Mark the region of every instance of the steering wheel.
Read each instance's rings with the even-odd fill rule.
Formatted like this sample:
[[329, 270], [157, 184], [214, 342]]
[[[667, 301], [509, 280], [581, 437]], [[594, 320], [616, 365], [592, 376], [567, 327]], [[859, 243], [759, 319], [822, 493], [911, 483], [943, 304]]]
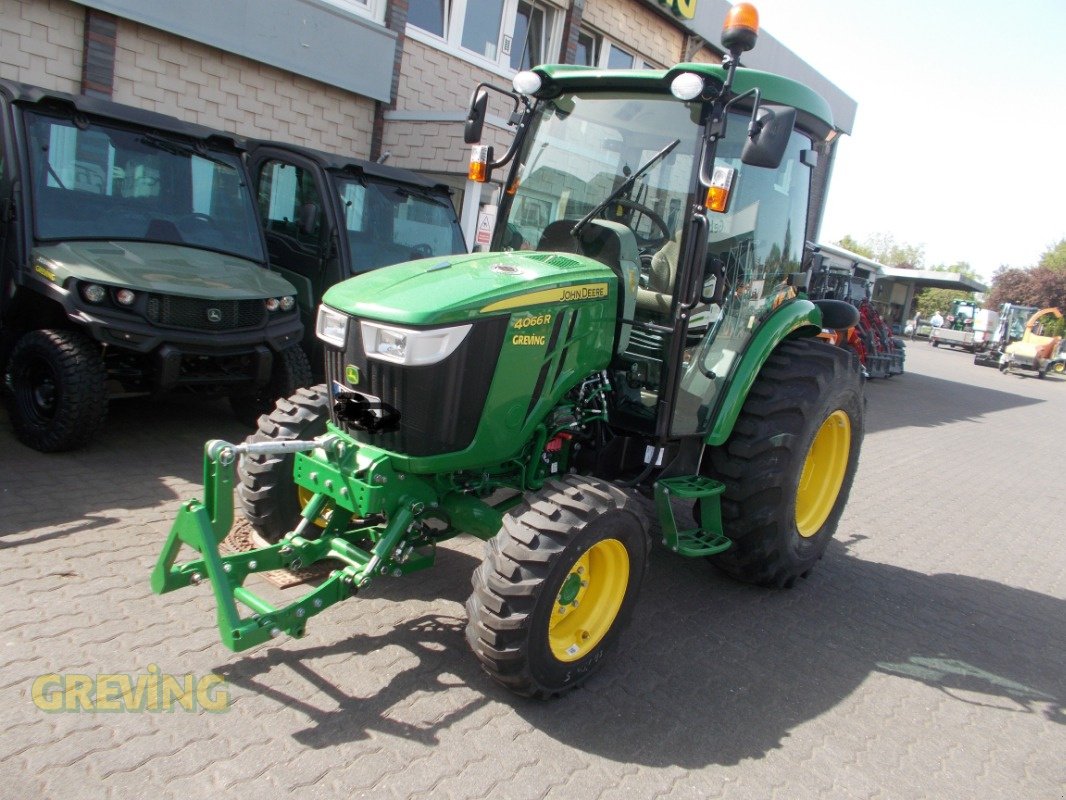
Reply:
[[418, 244], [411, 247], [411, 256], [417, 259], [427, 258], [433, 255], [432, 247], [429, 244], [423, 243], [422, 244]]
[[[601, 212], [600, 216], [605, 219], [612, 219], [608, 214], [609, 210], [620, 206], [629, 210], [627, 226], [631, 228], [636, 236], [638, 245], [641, 249], [662, 247], [674, 234], [661, 216], [649, 207], [628, 198], [616, 198]], [[646, 217], [661, 236], [650, 235], [646, 237], [637, 231], [640, 217]]]

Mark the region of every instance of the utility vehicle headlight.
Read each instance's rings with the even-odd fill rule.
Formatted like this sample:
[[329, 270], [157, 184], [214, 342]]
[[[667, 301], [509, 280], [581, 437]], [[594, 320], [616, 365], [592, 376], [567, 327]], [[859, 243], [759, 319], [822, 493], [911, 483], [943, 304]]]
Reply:
[[295, 298], [292, 296], [284, 296], [279, 299], [280, 307], [282, 311], [289, 311], [294, 307], [295, 303]]
[[106, 298], [106, 291], [104, 287], [98, 284], [84, 284], [81, 288], [81, 293], [83, 297], [87, 302], [95, 304], [101, 303]]
[[414, 330], [360, 321], [364, 352], [367, 357], [412, 366], [428, 365], [440, 362], [453, 353], [463, 341], [471, 328], [470, 324], [430, 330]]
[[280, 301], [276, 298], [269, 298], [265, 300], [265, 305], [268, 312], [273, 312], [278, 310], [280, 306]]
[[316, 323], [316, 334], [322, 341], [339, 348], [343, 348], [346, 342], [349, 317], [326, 306], [320, 305]]
[[132, 290], [125, 288], [118, 290], [115, 294], [115, 298], [118, 303], [124, 306], [129, 306], [133, 304], [136, 298], [136, 294]]

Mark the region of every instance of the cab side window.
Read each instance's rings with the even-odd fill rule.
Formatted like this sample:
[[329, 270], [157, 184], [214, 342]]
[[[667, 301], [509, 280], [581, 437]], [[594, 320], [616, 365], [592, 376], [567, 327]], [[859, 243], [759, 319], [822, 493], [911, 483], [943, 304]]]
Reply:
[[302, 250], [316, 250], [320, 243], [323, 227], [323, 205], [311, 172], [295, 165], [275, 160], [264, 162], [260, 169], [258, 201], [260, 216], [266, 233], [284, 237], [293, 245]]

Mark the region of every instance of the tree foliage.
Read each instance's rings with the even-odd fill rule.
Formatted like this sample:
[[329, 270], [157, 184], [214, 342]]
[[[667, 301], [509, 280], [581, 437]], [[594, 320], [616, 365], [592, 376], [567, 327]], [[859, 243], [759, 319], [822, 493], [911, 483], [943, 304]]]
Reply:
[[1056, 243], [1048, 247], [1041, 256], [1037, 266], [1040, 268], [1045, 268], [1053, 271], [1062, 272], [1066, 271], [1066, 237]]
[[861, 241], [847, 234], [835, 244], [887, 266], [914, 269], [922, 268], [924, 257], [924, 246], [898, 243], [891, 233], [875, 233]]

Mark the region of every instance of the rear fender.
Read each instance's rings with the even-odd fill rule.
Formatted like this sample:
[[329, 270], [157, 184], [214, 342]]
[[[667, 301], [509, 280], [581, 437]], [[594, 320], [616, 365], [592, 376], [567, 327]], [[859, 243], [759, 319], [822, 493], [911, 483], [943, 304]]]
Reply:
[[714, 423], [705, 440], [707, 445], [716, 446], [723, 444], [729, 437], [751, 388], [764, 364], [776, 347], [787, 339], [818, 336], [822, 329], [822, 314], [811, 301], [799, 299], [780, 307], [772, 313], [754, 334], [734, 370], [725, 393], [721, 400], [714, 418]]

